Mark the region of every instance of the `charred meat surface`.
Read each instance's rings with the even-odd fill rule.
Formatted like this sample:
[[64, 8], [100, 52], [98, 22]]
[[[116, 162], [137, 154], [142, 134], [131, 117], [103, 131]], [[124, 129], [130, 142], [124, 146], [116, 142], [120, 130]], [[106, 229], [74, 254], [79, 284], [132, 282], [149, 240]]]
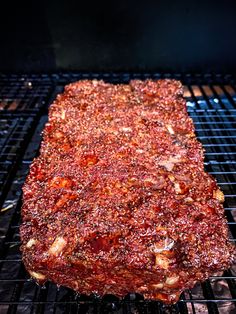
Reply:
[[228, 231], [223, 206], [224, 196], [211, 176], [204, 171], [203, 150], [194, 133], [193, 120], [188, 116], [181, 83], [175, 80], [143, 81], [135, 80], [126, 85], [114, 85], [99, 81], [86, 80], [67, 85], [63, 94], [57, 96], [49, 111], [49, 120], [44, 130], [40, 156], [33, 161], [23, 191], [22, 224], [20, 229], [22, 242], [23, 261], [31, 276], [41, 283], [47, 280], [69, 287], [81, 293], [114, 294], [121, 297], [130, 292], [139, 292], [149, 299], [158, 299], [168, 303], [176, 302], [182, 291], [193, 286], [197, 281], [201, 281], [229, 267], [235, 259], [235, 247], [228, 241]]

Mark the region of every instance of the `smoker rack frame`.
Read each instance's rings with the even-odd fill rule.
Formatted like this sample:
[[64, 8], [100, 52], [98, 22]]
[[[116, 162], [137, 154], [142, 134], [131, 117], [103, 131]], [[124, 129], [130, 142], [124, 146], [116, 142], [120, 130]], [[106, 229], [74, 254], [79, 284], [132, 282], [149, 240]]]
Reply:
[[[129, 294], [123, 300], [119, 300], [113, 296], [107, 296], [103, 299], [93, 296], [89, 297], [77, 295], [69, 289], [63, 287], [57, 288], [53, 283], [48, 283], [43, 287], [38, 287], [31, 281], [22, 264], [19, 251], [19, 230], [21, 199], [21, 188], [27, 173], [30, 163], [37, 153], [40, 143], [40, 134], [47, 119], [47, 108], [57, 94], [61, 92], [65, 84], [81, 79], [102, 79], [115, 83], [124, 83], [132, 79], [145, 79], [174, 78], [179, 79], [185, 84], [188, 110], [195, 124], [197, 136], [206, 150], [205, 157], [205, 169], [217, 178], [219, 185], [226, 194], [225, 211], [230, 231], [231, 241], [236, 241], [236, 203], [235, 199], [236, 173], [236, 80], [233, 75], [214, 75], [170, 74], [162, 75], [155, 73], [63, 73], [59, 74], [24, 75], [16, 74], [0, 74], [0, 205], [0, 313], [96, 313], [100, 312], [131, 313], [135, 311], [139, 313], [225, 313], [236, 310], [236, 274], [235, 269], [228, 270], [221, 276], [214, 276], [200, 285], [195, 290], [187, 291], [182, 294], [180, 302], [170, 307], [157, 302], [143, 300], [140, 295]], [[226, 293], [222, 298], [217, 291], [218, 282], [223, 282], [223, 286], [227, 285]]]

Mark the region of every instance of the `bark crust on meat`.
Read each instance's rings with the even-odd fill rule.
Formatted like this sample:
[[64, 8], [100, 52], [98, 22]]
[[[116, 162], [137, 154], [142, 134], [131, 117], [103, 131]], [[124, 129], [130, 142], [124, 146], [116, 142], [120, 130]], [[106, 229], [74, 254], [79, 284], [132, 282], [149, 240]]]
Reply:
[[235, 258], [235, 249], [228, 239], [228, 231], [222, 203], [225, 197], [217, 186], [216, 181], [204, 171], [203, 150], [194, 133], [193, 120], [188, 116], [181, 83], [175, 80], [143, 81], [135, 80], [126, 85], [114, 85], [94, 80], [86, 80], [67, 85], [63, 94], [57, 96], [49, 111], [49, 120], [44, 130], [40, 156], [33, 161], [23, 191], [22, 224], [20, 229], [22, 242], [23, 261], [31, 276], [39, 282], [50, 280], [58, 284], [67, 286], [81, 293], [114, 294], [121, 297], [130, 292], [138, 292], [150, 299], [159, 299], [168, 303], [176, 302], [181, 292], [208, 277], [229, 267]]

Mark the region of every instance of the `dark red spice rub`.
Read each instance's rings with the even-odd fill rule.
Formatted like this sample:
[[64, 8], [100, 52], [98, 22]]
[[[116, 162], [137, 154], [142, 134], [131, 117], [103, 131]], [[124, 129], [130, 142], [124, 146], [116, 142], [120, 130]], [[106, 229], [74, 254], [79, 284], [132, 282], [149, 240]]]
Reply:
[[196, 139], [193, 123], [187, 112], [181, 83], [175, 80], [143, 81], [131, 81], [129, 85], [114, 85], [98, 81], [85, 80], [67, 85], [63, 94], [57, 96], [49, 111], [49, 121], [45, 128], [39, 157], [33, 161], [23, 191], [22, 224], [20, 229], [22, 242], [23, 260], [28, 271], [39, 282], [50, 280], [58, 284], [67, 286], [81, 293], [114, 294], [121, 297], [130, 292], [138, 292], [150, 299], [159, 299], [168, 303], [176, 302], [181, 292], [212, 275], [229, 267], [235, 258], [235, 249], [228, 239], [228, 231], [222, 204], [224, 197], [213, 178], [204, 171], [202, 146]]

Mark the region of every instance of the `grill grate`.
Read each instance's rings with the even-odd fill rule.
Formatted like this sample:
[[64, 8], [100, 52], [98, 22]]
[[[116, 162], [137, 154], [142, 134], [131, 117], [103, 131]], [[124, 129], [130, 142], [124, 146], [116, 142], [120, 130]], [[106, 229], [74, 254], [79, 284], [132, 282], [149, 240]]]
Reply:
[[[27, 174], [30, 163], [37, 153], [40, 143], [40, 133], [47, 119], [47, 106], [57, 94], [62, 91], [65, 84], [79, 79], [94, 78], [101, 78], [114, 83], [121, 82], [126, 82], [134, 78], [152, 78], [157, 79], [163, 76], [156, 74], [95, 74], [79, 73], [81, 74], [29, 75], [0, 75], [0, 313], [99, 313], [232, 313], [236, 313], [236, 267], [232, 267], [221, 276], [212, 276], [206, 281], [183, 293], [179, 302], [173, 306], [165, 306], [159, 302], [147, 301], [137, 294], [129, 294], [122, 301], [113, 296], [108, 295], [101, 299], [96, 296], [89, 296], [79, 295], [69, 289], [48, 283], [43, 287], [39, 287], [30, 279], [23, 266], [19, 249], [20, 243], [19, 233], [21, 198], [21, 188]], [[225, 195], [225, 211], [228, 221], [231, 241], [236, 242], [236, 157], [236, 80], [230, 75], [223, 76], [199, 75], [165, 75], [165, 77], [174, 77], [183, 81], [185, 85], [185, 96], [187, 100], [188, 110], [195, 124], [197, 135], [205, 149], [205, 169], [216, 178]]]

